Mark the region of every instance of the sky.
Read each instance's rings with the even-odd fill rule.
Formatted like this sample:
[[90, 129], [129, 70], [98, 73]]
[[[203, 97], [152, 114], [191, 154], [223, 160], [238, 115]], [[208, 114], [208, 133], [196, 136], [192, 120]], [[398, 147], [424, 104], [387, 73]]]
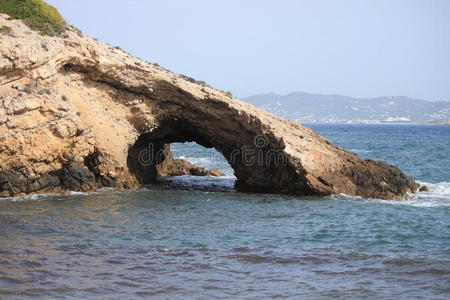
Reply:
[[242, 97], [269, 92], [284, 94], [296, 91], [326, 94], [338, 94], [362, 98], [382, 96], [405, 96], [434, 101], [450, 101], [450, 0], [229, 0], [59, 0], [46, 1], [55, 6], [69, 23], [79, 28], [86, 34], [115, 46], [119, 46], [133, 55], [151, 62], [155, 62], [172, 71], [202, 80], [217, 88], [232, 91], [237, 97]]

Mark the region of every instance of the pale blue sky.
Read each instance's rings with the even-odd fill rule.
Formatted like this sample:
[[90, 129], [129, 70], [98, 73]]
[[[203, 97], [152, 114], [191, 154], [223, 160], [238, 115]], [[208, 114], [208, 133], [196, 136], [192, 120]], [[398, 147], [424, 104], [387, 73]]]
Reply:
[[218, 89], [232, 90], [238, 98], [266, 92], [286, 93], [297, 91], [365, 97], [400, 95], [431, 100], [450, 100], [450, 0], [252, 0], [159, 0], [47, 0], [57, 7], [67, 20], [87, 34], [114, 45], [118, 45], [137, 57], [157, 63], [175, 72], [185, 74], [207, 82]]

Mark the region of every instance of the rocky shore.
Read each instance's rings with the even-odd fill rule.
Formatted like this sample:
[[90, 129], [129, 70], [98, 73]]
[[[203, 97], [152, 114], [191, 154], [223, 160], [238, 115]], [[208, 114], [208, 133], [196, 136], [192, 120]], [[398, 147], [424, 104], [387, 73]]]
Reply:
[[414, 193], [419, 186], [397, 168], [386, 163], [362, 159], [357, 155], [334, 145], [308, 128], [267, 113], [192, 78], [175, 74], [156, 65], [140, 60], [117, 48], [85, 36], [71, 28], [60, 36], [45, 36], [31, 30], [19, 20], [9, 20], [7, 15], [0, 15], [0, 25], [11, 29], [0, 34], [0, 196], [7, 197], [33, 193], [94, 190], [100, 187], [112, 187], [130, 189], [153, 182], [160, 176], [187, 174], [198, 175], [221, 175], [217, 170], [204, 170], [172, 157], [168, 145], [172, 143], [194, 141], [206, 147], [213, 147], [227, 158], [237, 177], [236, 188], [247, 191], [311, 195], [326, 195], [338, 193], [374, 198], [401, 199], [408, 193]]

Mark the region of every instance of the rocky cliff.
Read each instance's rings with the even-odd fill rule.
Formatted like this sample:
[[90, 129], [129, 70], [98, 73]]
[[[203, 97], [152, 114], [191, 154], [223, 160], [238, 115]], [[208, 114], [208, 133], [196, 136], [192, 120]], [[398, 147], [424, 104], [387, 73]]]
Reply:
[[237, 177], [236, 188], [246, 191], [323, 195], [338, 193], [388, 199], [401, 199], [407, 192], [416, 192], [417, 184], [398, 169], [385, 163], [361, 159], [356, 155], [334, 145], [308, 128], [272, 115], [190, 78], [172, 73], [156, 65], [139, 60], [119, 49], [82, 35], [75, 30], [69, 30], [61, 37], [44, 36], [32, 31], [19, 20], [8, 20], [6, 15], [0, 15], [0, 25], [12, 29], [0, 34], [0, 196], [11, 196], [35, 193], [73, 190], [88, 191], [104, 186], [120, 188], [133, 188], [155, 181], [158, 175], [158, 166], [169, 156], [167, 143], [193, 141], [206, 147], [214, 147], [227, 158]]

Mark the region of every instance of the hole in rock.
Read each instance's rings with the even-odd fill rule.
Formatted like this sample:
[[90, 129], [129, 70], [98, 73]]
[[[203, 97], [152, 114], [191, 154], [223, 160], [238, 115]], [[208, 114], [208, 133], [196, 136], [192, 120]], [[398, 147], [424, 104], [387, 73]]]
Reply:
[[235, 181], [234, 172], [227, 160], [222, 154], [208, 144], [204, 147], [192, 141], [184, 142], [171, 142], [171, 139], [161, 139], [149, 134], [142, 134], [131, 148], [129, 149], [127, 162], [129, 170], [136, 178], [140, 184], [144, 184], [158, 183], [177, 187], [199, 189], [216, 190], [214, 189], [226, 190], [233, 189]]
[[[170, 144], [171, 156], [168, 161], [162, 163], [161, 165], [157, 166], [158, 174], [157, 182], [167, 185], [185, 188], [203, 189], [208, 190], [230, 190], [234, 188], [235, 179], [234, 172], [228, 162], [222, 154], [213, 148], [206, 148], [194, 142], [186, 142], [184, 143], [174, 143]], [[165, 164], [168, 163], [167, 170]]]
[[[172, 180], [166, 175], [178, 175], [169, 168], [161, 168], [157, 165], [165, 165], [176, 157], [180, 157], [196, 165], [207, 169], [216, 168], [224, 174], [232, 184], [227, 183], [227, 185], [235, 186], [238, 190], [254, 192], [285, 192], [296, 188], [292, 181], [297, 176], [294, 169], [287, 164], [287, 159], [282, 150], [283, 146], [273, 137], [260, 134], [256, 135], [241, 128], [227, 128], [219, 130], [207, 122], [193, 121], [194, 117], [182, 119], [178, 117], [166, 116], [159, 123], [158, 128], [148, 133], [142, 133], [133, 146], [129, 149], [128, 158], [128, 169], [136, 178], [140, 184], [147, 184]], [[207, 182], [221, 177], [202, 176], [198, 177], [189, 176], [191, 180], [198, 182]], [[181, 162], [177, 161], [175, 165], [180, 166]], [[169, 148], [172, 145], [173, 156]]]
[[170, 147], [173, 157], [176, 158], [182, 159], [191, 163], [198, 167], [206, 169], [216, 169], [222, 173], [226, 176], [234, 176], [233, 170], [227, 161], [222, 154], [213, 148], [206, 148], [194, 142], [187, 142], [183, 143], [174, 143], [170, 144]]

